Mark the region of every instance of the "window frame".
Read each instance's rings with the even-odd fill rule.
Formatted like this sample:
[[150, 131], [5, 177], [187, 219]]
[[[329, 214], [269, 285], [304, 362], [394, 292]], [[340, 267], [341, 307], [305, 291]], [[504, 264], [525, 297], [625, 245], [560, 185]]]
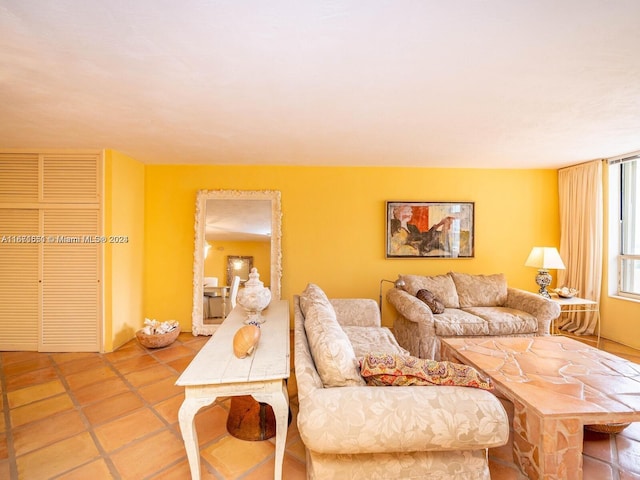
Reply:
[[[634, 300], [640, 301], [640, 285], [636, 286], [637, 292], [624, 290], [625, 276], [625, 263], [629, 261], [634, 262], [640, 262], [640, 254], [630, 254], [624, 253], [624, 226], [625, 222], [624, 213], [625, 196], [629, 193], [625, 189], [624, 169], [622, 165], [631, 162], [636, 162], [636, 168], [640, 169], [640, 153], [633, 153], [609, 160], [610, 189], [610, 218], [612, 219], [610, 232], [616, 236], [610, 239], [610, 258], [615, 259], [611, 264], [610, 277], [614, 273], [615, 283], [610, 281], [610, 292], [616, 296]], [[632, 193], [636, 196], [630, 201], [636, 205], [640, 199], [640, 195], [637, 195], [638, 189], [634, 189]], [[640, 230], [640, 224], [634, 227]]]

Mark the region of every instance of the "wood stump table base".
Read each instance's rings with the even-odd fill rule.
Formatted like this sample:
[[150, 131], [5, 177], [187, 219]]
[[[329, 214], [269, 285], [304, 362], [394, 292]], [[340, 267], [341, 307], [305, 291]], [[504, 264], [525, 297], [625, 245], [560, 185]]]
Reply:
[[232, 397], [227, 423], [227, 431], [233, 436], [241, 440], [254, 441], [260, 441], [270, 439], [276, 435], [276, 424], [275, 415], [271, 406], [265, 403], [258, 402], [250, 395]]

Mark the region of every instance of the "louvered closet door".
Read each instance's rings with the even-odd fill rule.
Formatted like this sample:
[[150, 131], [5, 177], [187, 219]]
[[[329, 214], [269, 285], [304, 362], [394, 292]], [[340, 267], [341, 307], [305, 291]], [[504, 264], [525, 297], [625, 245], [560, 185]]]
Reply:
[[72, 203], [99, 204], [100, 185], [99, 169], [100, 155], [57, 155], [47, 154], [42, 156], [42, 174], [43, 178], [42, 193], [42, 201], [46, 203]]
[[100, 219], [98, 210], [88, 209], [46, 209], [42, 211], [44, 237], [56, 240], [43, 243], [42, 288], [42, 318], [39, 351], [99, 351], [100, 343], [100, 297], [99, 266], [101, 244], [90, 241], [92, 237], [98, 236], [100, 232]]
[[38, 346], [39, 303], [39, 253], [40, 245], [37, 241], [39, 229], [39, 213], [37, 209], [16, 209], [2, 208], [0, 212], [0, 349], [5, 351], [36, 350]]

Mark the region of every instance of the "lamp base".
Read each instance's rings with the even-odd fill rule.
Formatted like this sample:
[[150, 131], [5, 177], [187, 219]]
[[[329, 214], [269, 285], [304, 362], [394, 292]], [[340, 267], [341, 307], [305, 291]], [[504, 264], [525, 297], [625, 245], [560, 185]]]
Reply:
[[546, 298], [550, 299], [551, 297], [549, 293], [546, 289], [551, 283], [552, 278], [548, 271], [540, 268], [536, 277], [536, 284], [540, 287], [538, 293], [542, 296]]

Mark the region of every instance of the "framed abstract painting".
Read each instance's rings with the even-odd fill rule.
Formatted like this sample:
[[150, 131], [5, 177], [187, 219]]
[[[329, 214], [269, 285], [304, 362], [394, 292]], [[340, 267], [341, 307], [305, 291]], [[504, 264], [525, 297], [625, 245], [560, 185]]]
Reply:
[[386, 206], [386, 258], [474, 258], [474, 202], [415, 202], [387, 201]]

